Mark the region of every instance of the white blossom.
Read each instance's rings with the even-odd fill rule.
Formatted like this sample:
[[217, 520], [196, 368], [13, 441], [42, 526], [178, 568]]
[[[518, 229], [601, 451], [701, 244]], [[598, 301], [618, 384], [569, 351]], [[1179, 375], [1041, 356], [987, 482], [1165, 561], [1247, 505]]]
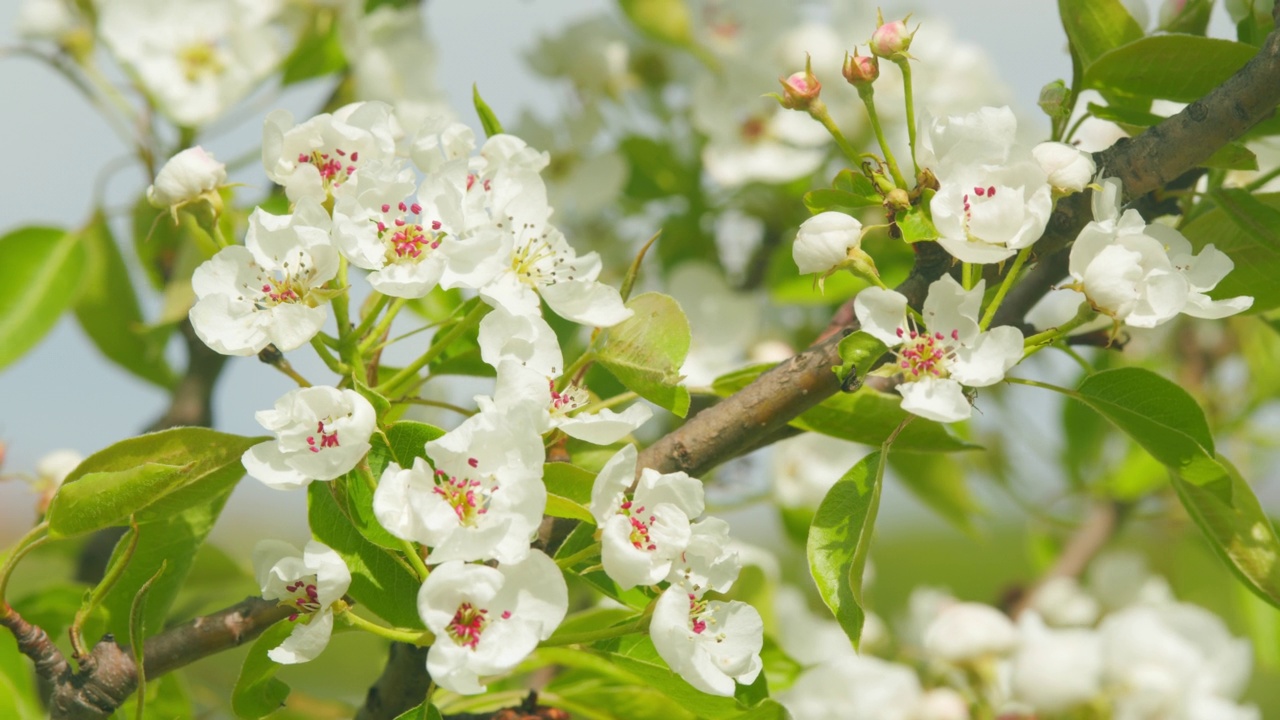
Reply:
[[850, 653], [806, 670], [789, 689], [779, 694], [778, 700], [787, 708], [794, 720], [916, 720], [922, 693], [919, 679], [910, 668], [874, 657]]
[[694, 687], [706, 693], [728, 697], [733, 695], [736, 683], [751, 684], [764, 668], [759, 654], [763, 644], [763, 622], [758, 612], [752, 606], [736, 601], [727, 602], [701, 600], [678, 585], [672, 585], [656, 602], [650, 626], [650, 634], [657, 652], [671, 668]]
[[505, 359], [515, 360], [523, 366], [547, 376], [557, 376], [564, 368], [563, 356], [558, 339], [554, 331], [540, 315], [515, 314], [500, 306], [491, 309], [481, 320], [478, 333], [478, 342], [482, 359], [496, 369]]
[[314, 480], [332, 480], [352, 470], [370, 449], [370, 438], [376, 426], [375, 412], [369, 401], [353, 390], [321, 386], [294, 389], [277, 400], [273, 409], [256, 412], [255, 418], [265, 428], [275, 433], [278, 437], [251, 447], [241, 457], [247, 473], [272, 488], [284, 490], [304, 487]]
[[435, 568], [425, 581], [418, 595], [418, 611], [426, 627], [437, 636], [427, 655], [427, 669], [433, 681], [446, 689], [463, 694], [476, 694], [484, 691], [480, 677], [509, 672], [534, 650], [539, 642], [549, 637], [565, 616], [568, 604], [567, 586], [559, 568], [543, 552], [535, 551], [519, 562], [500, 564], [497, 568], [453, 561], [444, 563]]
[[481, 411], [508, 414], [521, 412], [518, 408], [527, 408], [530, 427], [539, 435], [558, 429], [568, 436], [598, 445], [609, 445], [627, 436], [652, 417], [652, 411], [642, 403], [635, 403], [620, 414], [606, 408], [593, 413], [581, 411], [590, 401], [589, 392], [584, 388], [573, 384], [556, 391], [554, 377], [529, 368], [514, 359], [505, 358], [497, 365], [497, 381], [492, 398], [485, 396], [475, 397]]
[[1034, 611], [1027, 611], [1018, 619], [1020, 638], [1011, 662], [1011, 686], [1013, 695], [1043, 713], [1061, 713], [1089, 702], [1101, 693], [1103, 663], [1101, 639], [1094, 630], [1079, 628], [1056, 630], [1048, 628]]
[[226, 167], [200, 146], [196, 146], [183, 150], [172, 157], [158, 172], [154, 182], [147, 190], [147, 199], [153, 207], [170, 209], [176, 219], [176, 209], [204, 198], [209, 199], [217, 208], [221, 208], [221, 200], [217, 195], [218, 189], [227, 183]]
[[941, 186], [930, 202], [931, 215], [940, 235], [938, 242], [950, 253], [961, 261], [972, 263], [993, 263], [1005, 260], [1034, 243], [1043, 233], [1052, 209], [1051, 189], [1045, 172], [1026, 149], [1015, 145], [1016, 119], [1009, 108], [984, 108], [976, 113], [932, 121], [922, 142], [920, 165], [931, 167]]
[[292, 202], [299, 203], [305, 198], [322, 204], [340, 192], [353, 194], [359, 186], [360, 169], [372, 163], [390, 161], [395, 155], [397, 128], [386, 103], [365, 102], [347, 105], [333, 112], [315, 116], [297, 125], [288, 110], [279, 109], [270, 113], [264, 122], [262, 153], [263, 164], [269, 179], [282, 186]]
[[849, 251], [860, 249], [862, 226], [858, 220], [845, 213], [829, 211], [811, 217], [801, 224], [792, 247], [793, 258], [801, 274], [817, 273], [828, 274], [848, 260]]
[[434, 464], [434, 469], [419, 457], [408, 470], [392, 462], [385, 470], [373, 497], [373, 510], [379, 522], [394, 535], [430, 546], [427, 563], [495, 559], [503, 563], [518, 562], [526, 557], [546, 505], [546, 490], [541, 480], [545, 454], [539, 435], [521, 423], [519, 413], [508, 416], [479, 413], [452, 431], [426, 444], [426, 452]]
[[736, 580], [741, 568], [737, 553], [731, 547], [729, 523], [717, 517], [707, 517], [691, 525], [689, 542], [675, 561], [666, 579], [674, 586], [679, 586], [692, 593], [700, 595], [708, 591], [726, 592]]
[[969, 418], [972, 410], [961, 386], [985, 387], [1001, 381], [1008, 370], [1021, 360], [1023, 352], [1023, 335], [1016, 328], [1001, 326], [986, 332], [979, 331], [978, 316], [985, 283], [981, 280], [971, 291], [966, 291], [948, 274], [930, 285], [923, 313], [926, 329], [917, 329], [906, 317], [907, 299], [897, 292], [874, 287], [865, 288], [855, 299], [854, 308], [863, 330], [891, 347], [898, 347], [896, 369], [904, 377], [897, 389], [903, 397], [902, 407], [909, 412], [938, 422], [953, 422]]
[[258, 543], [253, 552], [255, 575], [264, 599], [276, 601], [294, 610], [288, 621], [298, 623], [290, 636], [279, 646], [268, 652], [268, 657], [276, 663], [291, 664], [312, 660], [323, 651], [332, 633], [334, 618], [331, 606], [343, 597], [351, 582], [350, 572], [341, 557], [327, 546], [316, 541], [309, 541], [302, 552], [286, 542], [268, 539]]
[[625, 492], [635, 479], [636, 451], [634, 445], [626, 445], [608, 461], [599, 473], [593, 485], [590, 509], [602, 534], [602, 562], [606, 573], [624, 589], [640, 585], [650, 585], [667, 578], [677, 560], [687, 547], [692, 535], [690, 520], [700, 515], [704, 508], [703, 488], [699, 481], [682, 472], [662, 474], [650, 468], [643, 469], [633, 494]]
[[320, 287], [338, 273], [339, 257], [329, 238], [329, 216], [317, 202], [300, 202], [292, 215], [275, 216], [258, 208], [252, 213], [244, 246], [225, 247], [193, 272], [192, 283], [197, 299], [189, 314], [195, 332], [211, 349], [226, 355], [254, 355], [270, 344], [285, 352], [308, 342], [319, 331], [328, 315], [325, 306], [329, 296]]
[[924, 645], [926, 651], [930, 656], [953, 663], [964, 663], [988, 657], [1000, 657], [1008, 654], [1018, 645], [1018, 632], [1008, 617], [994, 608], [980, 603], [962, 602], [947, 607], [940, 612], [925, 632]]
[[1078, 149], [1074, 146], [1058, 142], [1044, 142], [1035, 146], [1032, 150], [1033, 155], [1046, 174], [1050, 185], [1059, 193], [1066, 194], [1083, 191], [1092, 179], [1096, 171], [1096, 165], [1091, 154]]

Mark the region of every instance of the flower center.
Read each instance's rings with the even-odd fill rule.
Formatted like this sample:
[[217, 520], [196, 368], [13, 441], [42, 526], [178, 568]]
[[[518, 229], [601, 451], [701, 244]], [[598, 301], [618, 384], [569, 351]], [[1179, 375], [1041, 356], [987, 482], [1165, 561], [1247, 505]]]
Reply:
[[225, 69], [221, 54], [212, 42], [205, 41], [192, 43], [179, 49], [177, 53], [177, 59], [183, 75], [187, 82], [194, 83], [208, 77], [215, 77], [222, 74]]
[[711, 616], [707, 613], [707, 605], [706, 601], [700, 599], [694, 594], [690, 593], [687, 598], [689, 598], [690, 616], [689, 626], [693, 633], [697, 635], [703, 634], [707, 629], [709, 625], [715, 625], [715, 618]]
[[399, 262], [419, 262], [425, 254], [439, 247], [444, 237], [441, 221], [431, 221], [429, 231], [423, 226], [420, 216], [423, 208], [417, 203], [407, 204], [401, 201], [397, 207], [400, 213], [394, 214], [391, 204], [382, 204], [381, 211], [390, 222], [390, 226], [385, 221], [376, 221], [378, 235], [386, 247], [386, 259], [389, 264]]
[[[437, 469], [434, 474], [436, 484], [432, 491], [443, 498], [454, 510], [461, 525], [469, 527], [476, 526], [481, 516], [487, 513], [493, 495], [499, 488], [494, 484], [465, 476], [452, 476], [442, 470]], [[470, 458], [467, 463], [474, 468], [478, 466], [478, 460]]]
[[297, 162], [301, 164], [310, 164], [317, 168], [323, 185], [327, 191], [331, 191], [351, 179], [355, 174], [358, 168], [359, 152], [353, 152], [349, 154], [340, 148], [335, 148], [331, 153], [314, 150], [309, 153], [300, 153], [297, 158]]
[[913, 382], [926, 377], [948, 378], [947, 361], [955, 357], [955, 346], [958, 342], [958, 330], [953, 330], [949, 337], [940, 332], [931, 333], [898, 328], [897, 336], [904, 339], [904, 343], [897, 352], [898, 364], [906, 378], [907, 382]]
[[644, 506], [633, 506], [632, 500], [627, 500], [622, 503], [620, 510], [621, 514], [628, 517], [631, 527], [629, 538], [635, 548], [648, 551], [656, 551], [657, 547], [650, 537], [650, 528], [656, 519], [654, 515], [649, 515], [647, 519], [636, 516], [644, 514], [645, 510]]
[[[268, 271], [251, 262], [251, 267], [258, 270], [252, 282], [247, 282], [242, 285], [258, 310], [266, 310], [282, 304], [306, 302], [315, 268], [309, 262], [309, 257], [302, 253], [297, 253], [293, 260], [285, 260], [278, 270]], [[296, 266], [292, 269], [291, 262]]]
[[[326, 432], [325, 420], [320, 420], [315, 435], [311, 435], [306, 438], [308, 449], [313, 453], [317, 453], [326, 448], [330, 448], [339, 447], [338, 431], [335, 429]], [[320, 436], [317, 443], [316, 435]], [[327, 419], [332, 423], [332, 418]]]
[[973, 204], [981, 200], [994, 198], [996, 194], [997, 188], [993, 184], [985, 187], [977, 186], [973, 187], [971, 193], [965, 193], [962, 198], [964, 215], [964, 224], [966, 235], [969, 239], [974, 239], [970, 230], [970, 226], [972, 222]]
[[312, 575], [289, 584], [284, 588], [288, 595], [280, 600], [280, 604], [291, 608], [295, 610], [289, 617], [290, 622], [296, 620], [300, 615], [314, 613], [321, 610], [315, 576]]
[[473, 607], [470, 603], [464, 602], [459, 606], [447, 628], [447, 632], [456, 644], [470, 648], [474, 650], [479, 642], [483, 631], [489, 622], [487, 609]]
[[[572, 263], [574, 257], [571, 253], [557, 247], [552, 243], [548, 229], [536, 234], [534, 224], [526, 223], [517, 234], [517, 243], [512, 255], [511, 268], [521, 282], [532, 288], [567, 280], [573, 280], [576, 269]], [[521, 234], [528, 234], [522, 242], [519, 238]]]
[[587, 404], [589, 400], [589, 394], [585, 389], [576, 385], [570, 385], [562, 391], [556, 391], [553, 380], [549, 380], [551, 387], [551, 400], [549, 410], [553, 416], [566, 416], [571, 412]]

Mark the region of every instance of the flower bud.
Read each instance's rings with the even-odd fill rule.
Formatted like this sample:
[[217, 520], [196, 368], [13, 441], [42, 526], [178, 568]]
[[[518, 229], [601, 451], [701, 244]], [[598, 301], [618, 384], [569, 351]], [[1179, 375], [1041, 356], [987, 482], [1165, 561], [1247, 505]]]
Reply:
[[780, 79], [783, 89], [783, 94], [778, 99], [784, 108], [791, 109], [808, 110], [811, 104], [818, 100], [821, 89], [821, 84], [811, 70], [811, 59], [807, 58], [805, 70]]
[[873, 56], [859, 56], [855, 47], [854, 55], [846, 54], [842, 70], [843, 77], [852, 85], [856, 87], [870, 85], [879, 77], [879, 67], [877, 58]]
[[873, 34], [869, 44], [871, 52], [876, 56], [895, 61], [905, 59], [913, 37], [915, 33], [906, 31], [906, 19], [885, 24], [881, 16], [879, 25]]
[[855, 218], [841, 212], [827, 211], [810, 218], [800, 226], [793, 247], [793, 258], [802, 274], [831, 272], [847, 259], [849, 251], [859, 249], [863, 225]]
[[909, 209], [911, 205], [911, 199], [909, 194], [904, 190], [900, 188], [894, 188], [885, 196], [884, 207], [895, 212]]
[[1037, 103], [1047, 116], [1055, 119], [1069, 115], [1071, 109], [1068, 102], [1070, 91], [1062, 80], [1055, 80], [1042, 87]]
[[1070, 145], [1058, 142], [1042, 142], [1033, 149], [1033, 155], [1048, 177], [1048, 181], [1056, 193], [1064, 195], [1082, 191], [1091, 182], [1096, 171], [1096, 165], [1091, 154], [1082, 151]]
[[158, 173], [153, 184], [147, 189], [147, 198], [151, 205], [158, 208], [168, 208], [176, 221], [177, 209], [201, 200], [207, 200], [217, 212], [221, 210], [221, 200], [217, 189], [226, 184], [227, 178], [225, 165], [218, 161], [200, 146], [184, 149], [169, 160]]

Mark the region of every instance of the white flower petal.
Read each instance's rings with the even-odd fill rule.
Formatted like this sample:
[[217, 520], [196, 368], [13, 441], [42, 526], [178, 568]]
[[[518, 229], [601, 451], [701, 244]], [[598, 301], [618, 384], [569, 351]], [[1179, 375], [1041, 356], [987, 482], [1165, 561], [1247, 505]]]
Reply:
[[898, 392], [903, 396], [902, 409], [915, 415], [939, 422], [948, 423], [969, 419], [972, 409], [959, 383], [950, 379], [927, 377], [917, 381], [902, 384], [897, 387]]

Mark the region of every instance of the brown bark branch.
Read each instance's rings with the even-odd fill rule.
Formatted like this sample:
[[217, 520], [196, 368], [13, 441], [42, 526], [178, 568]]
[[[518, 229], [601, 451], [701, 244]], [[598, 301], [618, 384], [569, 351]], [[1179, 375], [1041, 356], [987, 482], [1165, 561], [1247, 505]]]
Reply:
[[428, 649], [394, 641], [390, 646], [387, 664], [376, 683], [368, 690], [365, 702], [356, 715], [354, 720], [394, 720], [397, 716], [422, 703], [430, 686], [431, 679], [426, 670], [426, 657]]

